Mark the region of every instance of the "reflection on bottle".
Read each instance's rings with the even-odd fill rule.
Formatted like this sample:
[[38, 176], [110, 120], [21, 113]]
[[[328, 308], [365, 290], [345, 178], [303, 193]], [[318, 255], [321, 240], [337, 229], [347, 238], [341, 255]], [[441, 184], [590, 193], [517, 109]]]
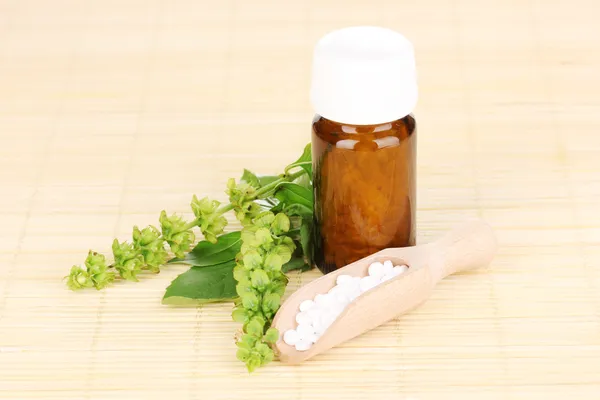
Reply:
[[344, 139], [336, 142], [336, 147], [339, 148], [347, 149], [352, 150], [354, 149], [354, 147], [358, 142], [357, 140], [345, 139]]
[[400, 139], [397, 137], [393, 136], [389, 136], [387, 137], [382, 138], [378, 139], [375, 139], [374, 142], [376, 142], [378, 146], [378, 148], [382, 148], [389, 147], [398, 146], [400, 143]]

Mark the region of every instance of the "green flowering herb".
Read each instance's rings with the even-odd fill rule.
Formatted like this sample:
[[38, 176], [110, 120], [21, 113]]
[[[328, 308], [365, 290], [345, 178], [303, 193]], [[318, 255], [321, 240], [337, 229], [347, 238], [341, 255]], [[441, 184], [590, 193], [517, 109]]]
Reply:
[[[248, 226], [242, 230], [242, 251], [243, 255], [235, 268], [234, 276], [238, 281], [237, 292], [241, 299], [241, 303], [233, 310], [232, 317], [237, 321], [244, 322], [243, 329], [244, 335], [237, 347], [252, 343], [244, 348], [250, 352], [241, 352], [238, 358], [246, 364], [248, 370], [251, 371], [271, 361], [274, 355], [272, 350], [268, 344], [277, 340], [278, 334], [271, 326], [272, 320], [279, 307], [287, 279], [281, 270], [283, 263], [288, 261], [297, 246], [285, 235], [289, 231], [290, 223], [289, 218], [283, 213], [274, 214], [270, 212], [264, 212], [251, 221], [253, 226]], [[254, 339], [249, 341], [248, 336]]]
[[80, 266], [72, 266], [71, 270], [67, 277], [67, 285], [70, 289], [75, 290], [85, 288], [89, 288], [94, 286], [93, 282], [89, 274], [85, 268]]
[[[231, 317], [241, 324], [242, 334], [237, 343], [237, 356], [251, 372], [273, 360], [274, 354], [271, 346], [279, 339], [279, 332], [270, 325], [281, 303], [288, 281], [285, 273], [294, 270], [306, 270], [311, 267], [310, 236], [312, 229], [312, 172], [311, 149], [309, 144], [299, 159], [286, 167], [281, 175], [259, 176], [245, 169], [239, 180], [229, 179], [225, 191], [229, 201], [226, 205], [206, 197], [200, 199], [194, 195], [190, 204], [193, 219], [189, 221], [176, 214], [160, 213], [158, 228], [152, 225], [142, 228], [134, 227], [130, 241], [114, 240], [112, 246], [112, 264], [101, 254], [90, 250], [83, 266], [73, 266], [66, 278], [66, 285], [73, 290], [88, 288], [103, 289], [117, 279], [136, 281], [145, 273], [158, 273], [163, 265], [173, 262], [188, 263], [192, 268], [176, 278], [167, 289], [162, 304], [175, 305], [196, 305], [218, 301], [232, 301], [236, 304]], [[230, 210], [241, 223], [244, 229], [224, 234], [228, 222], [224, 214]], [[205, 238], [194, 247], [197, 229]]]
[[88, 256], [85, 261], [86, 268], [94, 287], [99, 290], [105, 287], [114, 281], [115, 277], [115, 273], [109, 270], [106, 261], [105, 256], [101, 254], [95, 252], [89, 251]]

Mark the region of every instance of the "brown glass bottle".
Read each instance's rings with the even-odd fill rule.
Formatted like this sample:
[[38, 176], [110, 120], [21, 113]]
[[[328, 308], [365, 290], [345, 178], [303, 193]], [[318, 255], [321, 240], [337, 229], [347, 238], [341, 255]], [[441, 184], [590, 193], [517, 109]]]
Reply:
[[314, 168], [315, 220], [314, 255], [316, 264], [323, 273], [327, 273], [387, 247], [401, 247], [415, 244], [416, 179], [415, 174], [416, 152], [416, 120], [410, 115], [392, 122], [375, 125], [353, 125], [337, 123], [316, 114], [312, 126], [312, 151]]

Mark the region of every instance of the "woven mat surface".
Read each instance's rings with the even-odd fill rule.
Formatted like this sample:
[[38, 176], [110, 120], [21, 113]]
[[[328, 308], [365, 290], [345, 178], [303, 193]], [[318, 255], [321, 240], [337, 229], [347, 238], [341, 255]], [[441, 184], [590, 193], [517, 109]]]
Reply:
[[[314, 1], [246, 0], [0, 0], [0, 341], [0, 399], [308, 399], [359, 399], [466, 400], [600, 398], [600, 32], [596, 0]], [[186, 267], [173, 266], [139, 283], [117, 284], [104, 291], [69, 292], [61, 280], [72, 264], [82, 262], [89, 248], [107, 252], [114, 237], [127, 238], [133, 225], [155, 224], [160, 210], [189, 213], [188, 203], [194, 193], [224, 200], [225, 181], [246, 167], [264, 174], [275, 173], [296, 157], [308, 140], [312, 114], [308, 100], [310, 56], [315, 40], [332, 29], [359, 24], [378, 24], [402, 31], [416, 46], [421, 95], [418, 107], [418, 242], [427, 243], [467, 217], [482, 216], [495, 227], [502, 247], [491, 268], [442, 281], [426, 305], [295, 368], [274, 363], [250, 376], [236, 359], [233, 337], [238, 325], [230, 320], [230, 303], [196, 308], [170, 308], [159, 304], [165, 288]], [[318, 272], [291, 275], [290, 291], [319, 276]]]

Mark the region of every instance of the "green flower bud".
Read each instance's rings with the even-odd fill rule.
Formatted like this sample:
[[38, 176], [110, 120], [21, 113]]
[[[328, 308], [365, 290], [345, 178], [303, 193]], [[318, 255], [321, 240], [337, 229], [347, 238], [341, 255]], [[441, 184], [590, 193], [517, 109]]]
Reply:
[[255, 226], [262, 227], [270, 227], [274, 220], [275, 220], [275, 215], [271, 212], [269, 211], [265, 211], [260, 214], [252, 221]]
[[245, 280], [249, 279], [249, 271], [244, 265], [238, 264], [234, 267], [233, 271], [233, 275], [235, 280], [239, 282], [243, 280]]
[[274, 353], [272, 349], [267, 346], [268, 347], [268, 351], [264, 352], [266, 353], [261, 354], [262, 360], [262, 364], [260, 365], [264, 365], [270, 363], [274, 358]]
[[261, 363], [262, 363], [261, 358], [259, 354], [253, 352], [248, 358], [246, 361], [246, 365], [249, 372], [253, 372], [256, 368], [260, 367]]
[[256, 231], [255, 236], [257, 243], [262, 246], [267, 245], [273, 242], [273, 239], [270, 230], [266, 228], [260, 228]]
[[229, 178], [227, 182], [226, 186], [229, 192], [230, 191], [234, 189], [235, 189], [236, 185], [235, 179], [233, 178]]
[[252, 286], [257, 289], [262, 290], [270, 283], [270, 279], [265, 271], [260, 269], [256, 269], [251, 272], [251, 278]]
[[133, 243], [141, 247], [147, 246], [155, 241], [160, 238], [161, 234], [157, 228], [153, 226], [149, 226], [141, 230], [136, 226], [134, 226], [133, 231]]
[[115, 277], [115, 272], [109, 271], [106, 262], [105, 256], [101, 254], [94, 252], [90, 250], [87, 257], [85, 261], [85, 265], [87, 266], [87, 271], [92, 282], [94, 287], [99, 290], [104, 288], [114, 281]]
[[236, 286], [236, 291], [237, 293], [241, 298], [244, 294], [249, 293], [253, 293], [254, 291], [251, 282], [248, 280], [242, 280], [244, 281], [239, 281], [237, 285]]
[[264, 329], [265, 321], [263, 318], [259, 317], [254, 317], [246, 326], [245, 330], [247, 334], [258, 337], [261, 337], [263, 333]]
[[283, 261], [281, 257], [277, 254], [269, 253], [271, 254], [268, 254], [266, 258], [265, 257], [264, 268], [268, 271], [280, 271], [282, 267], [283, 263]]
[[141, 271], [143, 264], [143, 257], [134, 246], [133, 244], [126, 242], [119, 243], [115, 238], [112, 248], [114, 259], [114, 267], [125, 280], [137, 281], [137, 274]]
[[273, 313], [273, 314], [279, 309], [281, 300], [281, 296], [277, 293], [268, 293], [268, 294], [264, 296], [262, 304], [263, 311], [267, 313]]
[[273, 281], [270, 287], [271, 292], [278, 294], [281, 298], [284, 294], [286, 289], [287, 284], [286, 282], [278, 281]]
[[220, 205], [220, 202], [210, 199], [206, 197], [200, 200], [194, 195], [192, 200], [191, 207], [196, 217], [199, 221], [199, 225], [202, 232], [206, 239], [215, 244], [217, 240], [217, 236], [221, 234], [227, 224], [227, 219], [217, 212]]
[[241, 348], [253, 349], [256, 344], [257, 340], [257, 337], [248, 334], [244, 334], [242, 337], [241, 341], [237, 343], [238, 347]]
[[272, 350], [267, 344], [263, 343], [257, 343], [255, 347], [255, 351], [259, 353], [261, 357], [261, 359], [265, 359], [263, 358], [268, 357], [269, 354], [272, 354]]
[[263, 260], [260, 254], [255, 250], [249, 250], [244, 254], [243, 259], [244, 266], [248, 269], [251, 270], [261, 267]]
[[251, 353], [250, 350], [243, 348], [238, 348], [237, 352], [236, 353], [236, 357], [241, 361], [246, 362], [248, 359]]
[[279, 339], [279, 333], [277, 329], [275, 328], [269, 328], [266, 332], [263, 338], [265, 342], [270, 343], [276, 343]]
[[169, 245], [177, 258], [182, 258], [186, 255], [184, 253], [189, 250], [192, 244], [195, 240], [195, 236], [191, 229], [186, 229], [187, 223], [180, 217], [174, 214], [169, 218], [164, 210], [161, 213], [159, 220], [161, 225], [162, 235]]
[[248, 318], [248, 314], [246, 310], [242, 307], [236, 307], [232, 312], [232, 319], [237, 322], [243, 323], [247, 322]]
[[99, 290], [103, 289], [115, 280], [116, 274], [111, 271], [105, 270], [101, 272], [95, 273], [91, 277], [93, 283], [96, 289]]
[[[253, 248], [259, 245], [258, 241], [256, 239], [256, 229], [250, 228], [252, 227], [247, 227], [242, 230], [241, 233], [242, 246], [246, 246], [246, 249]], [[242, 253], [246, 253], [243, 250]]]
[[259, 300], [256, 294], [252, 292], [245, 292], [247, 293], [240, 294], [241, 299], [244, 307], [245, 308], [249, 310], [258, 310], [259, 304]]
[[218, 208], [221, 203], [215, 200], [211, 200], [207, 197], [202, 198], [204, 199], [199, 200], [196, 195], [194, 195], [191, 203], [191, 207], [194, 214], [197, 218], [202, 219], [209, 215], [214, 213]]
[[271, 225], [271, 229], [273, 233], [273, 234], [278, 235], [288, 232], [290, 228], [290, 220], [288, 216], [286, 214], [282, 213], [278, 213], [275, 217], [275, 218]]
[[137, 274], [141, 272], [143, 263], [141, 258], [135, 258], [126, 261], [123, 265], [115, 265], [115, 267], [119, 273], [121, 277], [127, 280], [134, 281], [138, 282]]
[[105, 267], [106, 265], [106, 260], [104, 255], [90, 250], [86, 259], [85, 262], [86, 267], [89, 268]]
[[161, 232], [154, 226], [149, 226], [140, 231], [136, 225], [133, 231], [133, 241], [134, 247], [141, 255], [143, 259], [144, 268], [156, 273], [160, 272], [160, 267], [166, 263], [168, 259], [168, 253], [164, 247], [164, 240], [161, 236]]
[[93, 282], [86, 268], [78, 266], [73, 266], [70, 271], [69, 275], [67, 277], [67, 285], [71, 290], [75, 290], [92, 287], [94, 286]]
[[277, 254], [281, 259], [282, 265], [285, 264], [291, 260], [293, 252], [294, 249], [290, 249], [287, 245], [281, 244], [275, 247], [271, 252], [271, 254]]
[[288, 246], [293, 252], [293, 248], [294, 250], [296, 246], [295, 245], [293, 239], [288, 236], [284, 236], [281, 241], [280, 244]]

